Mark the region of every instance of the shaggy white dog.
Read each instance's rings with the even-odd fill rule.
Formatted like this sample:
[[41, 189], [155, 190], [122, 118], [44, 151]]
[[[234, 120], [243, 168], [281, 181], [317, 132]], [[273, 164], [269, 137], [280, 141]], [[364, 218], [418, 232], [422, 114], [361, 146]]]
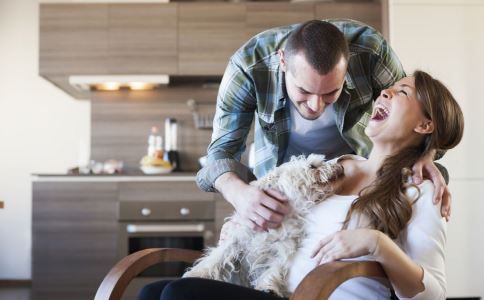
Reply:
[[287, 286], [288, 262], [296, 252], [305, 235], [305, 216], [314, 205], [322, 201], [332, 194], [330, 183], [344, 172], [339, 164], [330, 164], [324, 161], [324, 156], [311, 154], [307, 159], [303, 156], [293, 158], [288, 162], [274, 169], [262, 178], [251, 183], [261, 189], [275, 189], [285, 194], [292, 210], [284, 219], [280, 227], [276, 229], [270, 229], [266, 232], [257, 232], [246, 226], [237, 225], [242, 223], [238, 214], [232, 215], [224, 226], [224, 231], [228, 233], [226, 238], [216, 247], [208, 249], [203, 257], [196, 262], [195, 266], [186, 272], [182, 277], [198, 277], [236, 283], [264, 291], [270, 291], [280, 296], [289, 297]]

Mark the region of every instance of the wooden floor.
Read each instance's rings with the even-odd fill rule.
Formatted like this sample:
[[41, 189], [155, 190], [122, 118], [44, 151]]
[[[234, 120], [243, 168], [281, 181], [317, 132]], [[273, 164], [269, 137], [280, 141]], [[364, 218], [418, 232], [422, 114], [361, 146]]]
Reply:
[[30, 294], [30, 288], [28, 287], [0, 287], [0, 299], [3, 300], [29, 300], [31, 299]]

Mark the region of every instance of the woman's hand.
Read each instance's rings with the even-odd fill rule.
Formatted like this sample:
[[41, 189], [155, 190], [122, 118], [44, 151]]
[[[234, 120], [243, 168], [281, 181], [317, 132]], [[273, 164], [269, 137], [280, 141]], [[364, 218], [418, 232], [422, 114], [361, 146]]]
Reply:
[[316, 258], [317, 263], [318, 265], [346, 258], [352, 258], [370, 254], [374, 254], [378, 246], [379, 236], [380, 232], [372, 229], [357, 229], [353, 230], [345, 230], [339, 231], [327, 237], [320, 241], [312, 253], [311, 258]]
[[445, 218], [448, 222], [450, 217], [451, 199], [451, 195], [443, 177], [439, 170], [434, 163], [433, 158], [436, 151], [430, 151], [428, 154], [415, 163], [412, 169], [413, 173], [413, 180], [415, 184], [420, 184], [424, 177], [429, 179], [433, 182], [434, 186], [434, 192], [433, 199], [434, 205], [442, 201], [441, 208], [441, 216]]

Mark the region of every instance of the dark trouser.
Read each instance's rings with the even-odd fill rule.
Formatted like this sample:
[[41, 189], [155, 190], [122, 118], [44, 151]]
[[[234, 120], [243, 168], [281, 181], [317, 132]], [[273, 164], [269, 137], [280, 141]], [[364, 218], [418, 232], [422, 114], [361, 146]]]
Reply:
[[264, 292], [249, 288], [214, 280], [198, 278], [181, 278], [183, 279], [158, 281], [147, 285], [141, 290], [138, 296], [137, 300], [228, 300], [281, 300], [286, 299]]

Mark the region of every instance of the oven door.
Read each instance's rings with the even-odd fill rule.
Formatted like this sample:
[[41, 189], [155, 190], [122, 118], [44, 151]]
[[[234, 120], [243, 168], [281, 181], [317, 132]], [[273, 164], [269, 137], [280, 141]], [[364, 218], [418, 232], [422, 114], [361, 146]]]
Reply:
[[[152, 248], [179, 248], [196, 250], [200, 251], [206, 247], [214, 245], [214, 222], [207, 221], [197, 222], [161, 222], [157, 223], [151, 222], [137, 222], [139, 223], [124, 222], [120, 223], [120, 239], [119, 256], [120, 258], [143, 249]], [[174, 278], [181, 276], [189, 265], [182, 262], [164, 262], [151, 267], [140, 274], [139, 277]]]

